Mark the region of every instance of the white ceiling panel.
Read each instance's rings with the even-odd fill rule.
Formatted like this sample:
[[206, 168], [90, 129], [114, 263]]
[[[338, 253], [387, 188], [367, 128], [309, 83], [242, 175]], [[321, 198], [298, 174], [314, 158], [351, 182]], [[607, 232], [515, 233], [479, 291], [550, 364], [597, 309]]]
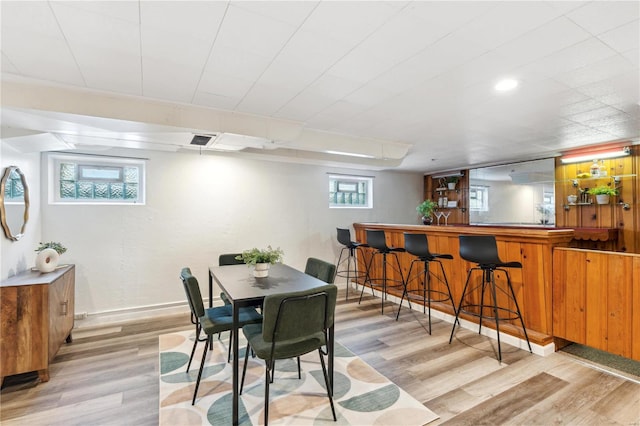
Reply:
[[567, 17], [594, 35], [600, 34], [640, 18], [640, 3], [636, 1], [593, 1], [568, 13]]
[[636, 20], [599, 35], [598, 38], [617, 51], [621, 53], [634, 49], [637, 50], [640, 46], [640, 23]]
[[[152, 107], [139, 116], [141, 128], [155, 121], [175, 125], [178, 133], [219, 130], [214, 127], [233, 116], [233, 128], [250, 129], [256, 135], [272, 126], [281, 129], [280, 136], [323, 133], [328, 143], [334, 138], [370, 138], [379, 144], [403, 142], [412, 147], [399, 169], [427, 172], [521, 159], [527, 156], [549, 156], [572, 147], [624, 138], [640, 144], [640, 1], [603, 1], [294, 1], [82, 1], [1, 1], [1, 39], [3, 104], [31, 111], [21, 117], [6, 115], [8, 123], [28, 134], [44, 131], [37, 115], [75, 107], [74, 116], [47, 115], [47, 124], [60, 119], [59, 128], [71, 135], [75, 119], [86, 114], [81, 106], [98, 101], [102, 121], [121, 117], [123, 101]], [[107, 147], [113, 135], [99, 133], [121, 128], [121, 139], [143, 144], [127, 145], [148, 148], [176, 137], [170, 129], [165, 138], [150, 130], [147, 138], [117, 120], [91, 131], [93, 145]], [[493, 86], [504, 77], [518, 78], [519, 86], [510, 93], [496, 93]], [[321, 140], [301, 141], [294, 156], [303, 159], [306, 151], [322, 151]], [[175, 108], [193, 113], [189, 120], [173, 123]], [[199, 124], [194, 128], [182, 128], [186, 122]], [[86, 130], [86, 118], [75, 124]], [[133, 106], [127, 114], [139, 113]], [[297, 144], [282, 140], [290, 148]]]

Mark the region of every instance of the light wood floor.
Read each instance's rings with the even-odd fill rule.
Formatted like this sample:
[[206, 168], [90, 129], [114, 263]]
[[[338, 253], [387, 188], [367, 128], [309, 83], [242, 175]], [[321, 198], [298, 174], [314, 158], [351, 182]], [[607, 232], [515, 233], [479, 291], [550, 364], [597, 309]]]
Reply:
[[[405, 307], [397, 323], [394, 316], [397, 305], [387, 304], [384, 316], [380, 314], [379, 298], [369, 297], [359, 306], [355, 295], [345, 304], [343, 292], [339, 297], [336, 319], [336, 336], [339, 341], [440, 416], [432, 425], [448, 424], [527, 425], [577, 424], [598, 425], [609, 424], [640, 425], [640, 386], [638, 382], [592, 368], [571, 356], [561, 353], [540, 357], [507, 345], [503, 345], [503, 364], [496, 361], [494, 341], [467, 330], [459, 330], [453, 343], [448, 345], [451, 324], [434, 319], [432, 336], [426, 334], [427, 318], [420, 312], [409, 312]], [[0, 394], [1, 424], [12, 425], [156, 425], [158, 421], [158, 334], [191, 328], [187, 314], [148, 321], [74, 331], [74, 343], [63, 345], [51, 367], [51, 381], [38, 384], [30, 382], [5, 386]]]

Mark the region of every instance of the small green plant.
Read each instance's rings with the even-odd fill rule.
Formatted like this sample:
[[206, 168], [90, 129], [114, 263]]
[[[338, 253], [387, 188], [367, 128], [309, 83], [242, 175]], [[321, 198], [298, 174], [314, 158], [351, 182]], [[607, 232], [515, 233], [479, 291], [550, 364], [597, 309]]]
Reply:
[[587, 190], [588, 194], [593, 195], [607, 195], [614, 196], [618, 195], [619, 191], [615, 188], [614, 188], [604, 185], [596, 187]]
[[283, 250], [278, 247], [277, 249], [273, 249], [270, 245], [265, 249], [252, 248], [252, 249], [243, 251], [240, 255], [236, 256], [236, 260], [240, 260], [249, 265], [254, 265], [258, 263], [268, 263], [273, 264], [281, 261], [284, 254]]
[[48, 248], [54, 249], [57, 253], [61, 255], [67, 251], [67, 248], [65, 247], [60, 243], [51, 241], [46, 243], [40, 242], [38, 248], [34, 251], [39, 252], [40, 252]]
[[449, 176], [446, 178], [446, 182], [449, 183], [458, 183], [459, 179], [459, 176]]
[[416, 211], [422, 215], [424, 217], [430, 217], [434, 210], [438, 207], [437, 203], [431, 200], [428, 199], [424, 201], [421, 204], [416, 207]]

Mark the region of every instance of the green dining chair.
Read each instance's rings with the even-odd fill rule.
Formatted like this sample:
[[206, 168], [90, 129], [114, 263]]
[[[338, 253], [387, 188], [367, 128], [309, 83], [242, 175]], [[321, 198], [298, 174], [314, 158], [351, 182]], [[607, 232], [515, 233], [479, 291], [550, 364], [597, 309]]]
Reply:
[[248, 341], [245, 353], [245, 360], [240, 388], [240, 394], [242, 394], [249, 351], [253, 350], [257, 357], [265, 361], [265, 395], [264, 424], [268, 426], [269, 400], [269, 385], [273, 378], [273, 369], [275, 360], [297, 357], [318, 350], [328, 396], [333, 416], [333, 421], [337, 421], [324, 358], [328, 354], [321, 349], [328, 343], [328, 329], [333, 326], [337, 293], [337, 287], [331, 283], [323, 286], [303, 291], [286, 293], [267, 296], [263, 302], [263, 324], [249, 324], [243, 327], [243, 332]]
[[[212, 336], [223, 331], [231, 331], [233, 324], [233, 315], [231, 306], [228, 305], [215, 307], [205, 309], [197, 279], [192, 274], [190, 268], [186, 267], [181, 270], [180, 277], [185, 291], [192, 315], [195, 320], [196, 331], [193, 345], [188, 365], [186, 371], [188, 372], [196, 349], [197, 343], [201, 341], [206, 341], [204, 350], [193, 396], [192, 404], [194, 406], [205, 362], [208, 349], [212, 343]], [[249, 324], [256, 324], [260, 325], [262, 321], [262, 316], [252, 308], [246, 308], [240, 311], [239, 322], [241, 326]], [[206, 336], [206, 340], [199, 337], [203, 331]], [[230, 337], [230, 345], [233, 338], [233, 334]]]
[[305, 270], [305, 274], [312, 276], [321, 280], [329, 284], [333, 284], [335, 277], [336, 266], [335, 265], [322, 260], [315, 258], [311, 257], [307, 259]]

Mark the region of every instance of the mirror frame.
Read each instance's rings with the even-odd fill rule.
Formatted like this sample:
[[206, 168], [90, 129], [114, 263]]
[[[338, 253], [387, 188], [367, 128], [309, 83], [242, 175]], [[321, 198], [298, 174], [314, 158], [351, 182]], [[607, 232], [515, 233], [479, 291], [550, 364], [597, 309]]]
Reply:
[[[5, 170], [4, 174], [0, 182], [0, 221], [6, 237], [13, 241], [19, 240], [24, 234], [29, 215], [28, 213], [30, 204], [29, 199], [29, 192], [26, 178], [18, 166], [7, 166]], [[19, 234], [15, 235], [12, 232], [7, 222], [5, 203], [5, 195], [6, 183], [13, 171], [19, 174], [24, 190], [24, 201], [25, 205], [22, 225]]]

